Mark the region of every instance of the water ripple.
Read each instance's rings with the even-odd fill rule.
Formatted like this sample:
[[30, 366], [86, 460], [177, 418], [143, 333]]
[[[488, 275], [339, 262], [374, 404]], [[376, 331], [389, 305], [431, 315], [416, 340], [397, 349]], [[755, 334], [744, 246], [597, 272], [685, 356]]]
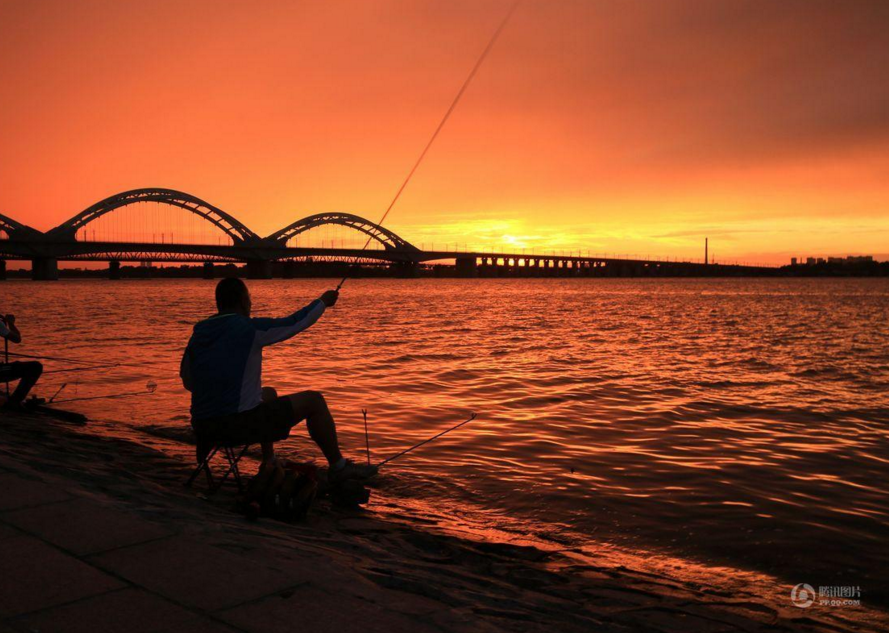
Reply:
[[[434, 501], [446, 523], [450, 515], [487, 526], [506, 514], [530, 533], [579, 544], [589, 537], [769, 572], [814, 584], [855, 584], [879, 594], [879, 573], [889, 565], [889, 552], [879, 544], [889, 529], [889, 502], [882, 488], [889, 477], [889, 327], [889, 283], [885, 280], [352, 280], [337, 307], [305, 334], [266, 353], [265, 380], [283, 391], [324, 390], [338, 420], [342, 441], [353, 455], [364, 446], [360, 409], [368, 408], [374, 455], [389, 455], [477, 412], [479, 421], [395, 463], [381, 483], [391, 494]], [[144, 361], [144, 369], [122, 368], [99, 375], [75, 374], [67, 390], [83, 396], [142, 387], [149, 376], [160, 384], [153, 400], [83, 402], [83, 410], [157, 432], [162, 427], [180, 434], [188, 401], [177, 380], [178, 360], [193, 323], [211, 312], [213, 283], [198, 281], [68, 281], [57, 284], [4, 283], [4, 302], [18, 314], [28, 343], [20, 351], [115, 362]], [[256, 304], [266, 313], [286, 313], [319, 294], [329, 284], [322, 280], [251, 282]], [[299, 429], [287, 449], [302, 458], [319, 456]], [[45, 389], [66, 379], [48, 374]]]

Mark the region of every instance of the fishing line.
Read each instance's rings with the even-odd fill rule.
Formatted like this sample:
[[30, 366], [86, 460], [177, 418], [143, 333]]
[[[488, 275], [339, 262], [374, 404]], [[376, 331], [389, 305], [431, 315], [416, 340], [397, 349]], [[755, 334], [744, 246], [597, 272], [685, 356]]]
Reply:
[[[46, 356], [9, 352], [8, 355], [14, 357], [70, 363], [95, 367], [109, 365], [107, 363], [62, 357]], [[113, 363], [117, 366], [134, 367], [144, 367], [144, 364], [130, 364], [120, 362], [122, 363]]]
[[76, 359], [28, 354], [18, 353], [8, 353], [9, 356], [32, 359], [56, 361], [61, 362], [68, 362], [76, 364], [94, 365], [98, 363]]
[[127, 393], [117, 394], [99, 396], [83, 397], [55, 401], [54, 404], [59, 404], [72, 402], [85, 401], [104, 399], [112, 399], [138, 396], [151, 395], [147, 392], [131, 392]]
[[378, 464], [378, 467], [382, 466], [402, 456], [407, 454], [420, 447], [453, 431], [458, 429], [471, 422], [477, 418], [477, 414], [473, 412], [468, 419], [425, 440], [393, 456], [386, 459]]
[[[456, 107], [470, 83], [493, 47], [505, 27], [522, 0], [515, 1], [496, 30], [466, 79], [428, 142], [384, 213], [377, 226], [382, 226], [387, 217], [408, 184], [447, 121]], [[349, 277], [349, 270], [337, 286], [335, 291], [339, 291]], [[374, 236], [369, 236], [362, 250], [366, 250]], [[355, 262], [360, 258], [356, 257]]]
[[44, 371], [43, 375], [49, 374], [66, 373], [86, 371], [91, 371], [103, 369], [109, 369], [122, 366], [122, 363], [113, 363], [113, 364], [89, 366], [83, 367], [59, 369], [60, 370], [52, 370]]

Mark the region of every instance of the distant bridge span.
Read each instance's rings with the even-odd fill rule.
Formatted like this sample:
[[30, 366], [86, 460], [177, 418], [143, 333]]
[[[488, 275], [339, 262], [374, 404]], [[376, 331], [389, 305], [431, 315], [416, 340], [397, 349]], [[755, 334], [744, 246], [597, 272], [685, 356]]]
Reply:
[[[740, 266], [715, 266], [702, 263], [556, 255], [435, 251], [420, 250], [390, 230], [358, 216], [345, 213], [320, 213], [303, 218], [264, 238], [260, 236], [230, 214], [192, 195], [171, 189], [146, 188], [123, 192], [101, 200], [58, 226], [44, 233], [0, 214], [0, 230], [7, 238], [0, 240], [0, 277], [5, 277], [6, 260], [32, 260], [33, 279], [57, 279], [59, 261], [109, 261], [113, 275], [123, 261], [189, 262], [194, 263], [239, 262], [247, 264], [249, 276], [262, 278], [271, 276], [273, 262], [302, 260], [392, 264], [408, 274], [423, 262], [455, 259], [459, 275], [470, 277], [482, 274], [574, 275], [713, 274], [766, 272], [774, 269]], [[156, 202], [183, 209], [203, 219], [231, 239], [231, 244], [146, 243], [142, 242], [77, 240], [78, 232], [92, 222], [118, 209], [141, 202]], [[328, 248], [287, 246], [291, 239], [311, 229], [326, 225], [344, 226], [359, 232], [381, 245], [381, 249]]]
[[26, 239], [29, 237], [35, 237], [41, 235], [40, 231], [20, 223], [15, 220], [0, 213], [0, 230], [4, 233], [11, 239]]
[[369, 238], [378, 242], [387, 250], [393, 251], [400, 250], [408, 252], [418, 252], [418, 249], [388, 229], [355, 215], [343, 213], [321, 213], [303, 218], [267, 237], [266, 240], [285, 247], [290, 239], [301, 233], [316, 227], [328, 224], [345, 226], [366, 234]]
[[157, 202], [184, 209], [202, 218], [216, 227], [227, 235], [236, 243], [246, 243], [259, 240], [259, 236], [234, 217], [212, 205], [192, 195], [170, 189], [154, 188], [147, 188], [123, 192], [109, 197], [98, 202], [46, 233], [48, 238], [63, 240], [75, 240], [78, 231], [104, 215], [126, 206], [143, 202]]

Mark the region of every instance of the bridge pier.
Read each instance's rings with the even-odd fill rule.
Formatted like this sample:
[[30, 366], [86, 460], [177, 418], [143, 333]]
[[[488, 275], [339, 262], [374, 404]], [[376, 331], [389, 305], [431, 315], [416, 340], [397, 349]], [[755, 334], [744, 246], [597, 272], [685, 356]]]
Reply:
[[395, 271], [398, 278], [415, 278], [419, 277], [419, 267], [416, 262], [409, 261], [405, 262], [392, 263], [392, 267]]
[[287, 279], [294, 279], [296, 276], [296, 263], [292, 260], [288, 260], [281, 263], [281, 274], [282, 278]]
[[121, 265], [120, 261], [113, 260], [109, 262], [108, 277], [111, 280], [119, 280], [121, 277], [121, 273], [120, 271]]
[[0, 259], [0, 281], [7, 280], [7, 263], [5, 259]]
[[215, 268], [213, 262], [204, 262], [202, 272], [202, 278], [204, 279], [211, 280], [215, 278]]
[[248, 279], [272, 279], [272, 262], [267, 260], [248, 260], [246, 266]]
[[32, 279], [36, 281], [49, 281], [58, 280], [59, 276], [58, 269], [58, 260], [51, 258], [37, 258], [32, 261]]
[[456, 258], [456, 270], [458, 277], [465, 278], [474, 278], [478, 276], [477, 263], [475, 257]]

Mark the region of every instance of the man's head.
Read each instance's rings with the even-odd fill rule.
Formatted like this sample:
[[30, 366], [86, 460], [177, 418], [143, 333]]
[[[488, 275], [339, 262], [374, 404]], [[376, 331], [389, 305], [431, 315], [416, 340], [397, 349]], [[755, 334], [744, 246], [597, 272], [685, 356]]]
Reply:
[[216, 300], [217, 308], [219, 313], [237, 313], [246, 316], [250, 316], [251, 308], [251, 299], [246, 285], [241, 279], [234, 277], [228, 277], [221, 280], [216, 287]]

